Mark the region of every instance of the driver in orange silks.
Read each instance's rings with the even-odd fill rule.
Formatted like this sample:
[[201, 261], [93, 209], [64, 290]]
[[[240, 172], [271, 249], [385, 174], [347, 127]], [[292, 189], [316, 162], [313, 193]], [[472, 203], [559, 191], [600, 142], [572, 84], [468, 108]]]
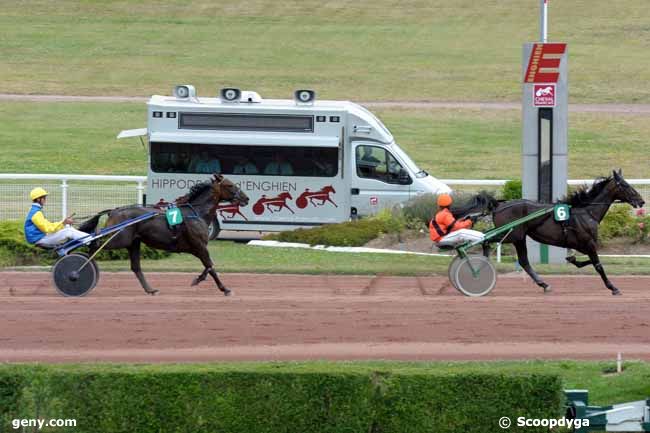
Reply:
[[475, 230], [471, 230], [473, 223], [470, 219], [466, 218], [458, 221], [453, 215], [449, 208], [453, 201], [452, 197], [448, 194], [440, 194], [437, 199], [439, 210], [431, 221], [429, 227], [431, 240], [437, 244], [437, 246], [442, 247], [448, 246], [453, 247], [469, 241], [478, 241], [484, 239], [484, 233]]

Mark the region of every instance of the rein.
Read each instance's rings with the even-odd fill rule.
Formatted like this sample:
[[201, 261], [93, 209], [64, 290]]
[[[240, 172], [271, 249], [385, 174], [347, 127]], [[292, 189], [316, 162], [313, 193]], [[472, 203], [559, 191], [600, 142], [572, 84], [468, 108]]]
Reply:
[[193, 214], [186, 217], [188, 219], [199, 219], [200, 217], [194, 207], [189, 203], [184, 203], [176, 206], [179, 207], [186, 207], [190, 208]]

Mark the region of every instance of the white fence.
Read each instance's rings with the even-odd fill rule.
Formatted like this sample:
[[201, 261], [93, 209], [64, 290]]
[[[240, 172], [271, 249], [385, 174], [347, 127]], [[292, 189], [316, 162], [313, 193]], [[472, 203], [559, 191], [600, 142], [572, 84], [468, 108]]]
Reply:
[[[0, 174], [0, 220], [22, 220], [30, 205], [29, 191], [36, 186], [42, 186], [49, 192], [47, 212], [48, 217], [53, 220], [75, 213], [80, 217], [89, 216], [101, 210], [131, 204], [142, 204], [147, 177], [141, 176], [60, 175], [54, 174]], [[499, 190], [508, 180], [441, 179], [456, 190], [471, 192], [483, 189]], [[636, 188], [650, 207], [650, 179], [628, 179], [628, 182]], [[568, 180], [570, 186], [590, 184], [593, 180], [579, 180]]]
[[0, 174], [0, 220], [23, 220], [30, 204], [29, 193], [32, 188], [40, 186], [48, 190], [47, 217], [52, 220], [60, 219], [75, 212], [78, 217], [86, 217], [102, 210], [130, 204], [142, 204], [147, 176], [109, 176], [87, 175], [27, 174]]

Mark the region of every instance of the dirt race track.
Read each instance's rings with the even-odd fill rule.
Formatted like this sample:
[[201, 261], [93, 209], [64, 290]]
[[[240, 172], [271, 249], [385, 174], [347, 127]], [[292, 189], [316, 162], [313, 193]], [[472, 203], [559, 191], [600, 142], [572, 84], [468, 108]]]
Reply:
[[47, 272], [4, 272], [0, 274], [0, 361], [102, 361], [173, 362], [228, 360], [377, 359], [432, 360], [515, 359], [540, 358], [613, 359], [620, 350], [626, 358], [650, 359], [650, 277], [612, 277], [624, 296], [612, 297], [597, 277], [547, 276], [555, 291], [548, 296], [521, 275], [501, 276], [492, 295], [477, 299], [462, 297], [452, 287], [443, 288], [446, 277], [326, 276], [223, 274], [223, 280], [235, 293], [230, 297], [223, 297], [209, 280], [196, 287], [188, 287], [195, 274], [148, 274], [149, 280], [162, 293], [154, 297], [145, 295], [132, 273], [103, 273], [98, 287], [87, 297], [74, 299], [57, 296]]

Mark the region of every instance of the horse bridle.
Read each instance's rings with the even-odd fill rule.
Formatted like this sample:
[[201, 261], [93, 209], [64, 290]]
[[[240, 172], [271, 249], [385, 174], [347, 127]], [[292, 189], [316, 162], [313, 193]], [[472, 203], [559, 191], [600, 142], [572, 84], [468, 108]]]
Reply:
[[[237, 188], [235, 192], [233, 194], [233, 198], [229, 201], [238, 203], [241, 201], [242, 197], [241, 195], [242, 193], [241, 189]], [[221, 180], [217, 180], [216, 184], [220, 189], [221, 193], [222, 183], [226, 180], [223, 176]], [[221, 199], [221, 194], [220, 194], [218, 203], [219, 202], [223, 201], [227, 201]], [[235, 186], [234, 183], [233, 186]]]

